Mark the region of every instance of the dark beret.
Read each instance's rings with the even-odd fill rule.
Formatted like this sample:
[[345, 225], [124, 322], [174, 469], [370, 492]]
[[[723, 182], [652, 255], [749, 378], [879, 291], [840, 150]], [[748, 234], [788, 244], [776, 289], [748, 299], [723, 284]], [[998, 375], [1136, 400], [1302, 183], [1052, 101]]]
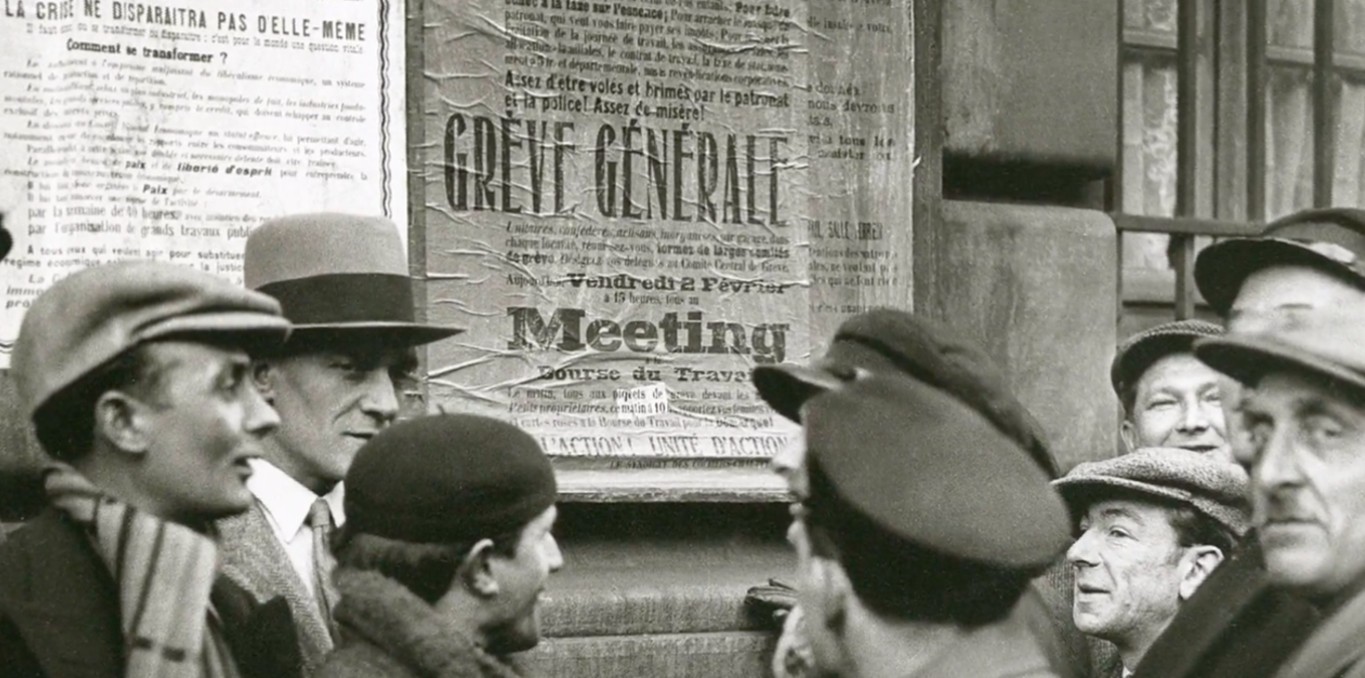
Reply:
[[851, 317], [839, 327], [826, 355], [809, 366], [786, 364], [756, 367], [751, 379], [761, 397], [781, 415], [799, 422], [801, 405], [810, 397], [849, 378], [859, 370], [880, 374], [905, 374], [961, 400], [1025, 450], [1050, 477], [1058, 477], [1059, 469], [1046, 444], [1041, 427], [1012, 393], [1003, 374], [982, 350], [939, 323], [898, 309], [878, 308]]
[[346, 476], [345, 509], [350, 530], [415, 543], [462, 543], [514, 533], [555, 503], [557, 488], [551, 463], [533, 438], [513, 424], [484, 416], [440, 414], [403, 421], [383, 431], [362, 447]]
[[1303, 265], [1323, 269], [1365, 288], [1365, 210], [1346, 208], [1319, 208], [1298, 212], [1269, 223], [1259, 237], [1227, 239], [1206, 247], [1196, 258], [1194, 276], [1201, 294], [1218, 313], [1226, 315], [1246, 278], [1256, 271], [1276, 265]]
[[1220, 325], [1200, 320], [1190, 319], [1161, 324], [1129, 337], [1118, 348], [1110, 369], [1111, 383], [1116, 393], [1122, 398], [1124, 391], [1133, 386], [1152, 365], [1163, 357], [1176, 353], [1193, 353], [1193, 344], [1196, 339], [1222, 335], [1224, 330]]
[[[839, 502], [908, 544], [953, 557], [1006, 569], [1028, 570], [1049, 563], [1069, 542], [1068, 514], [1063, 503], [1040, 468], [1015, 444], [976, 412], [948, 394], [916, 380], [900, 376], [865, 376], [814, 397], [806, 407], [805, 432], [810, 460], [827, 479]], [[820, 504], [820, 496], [811, 495], [813, 513]]]

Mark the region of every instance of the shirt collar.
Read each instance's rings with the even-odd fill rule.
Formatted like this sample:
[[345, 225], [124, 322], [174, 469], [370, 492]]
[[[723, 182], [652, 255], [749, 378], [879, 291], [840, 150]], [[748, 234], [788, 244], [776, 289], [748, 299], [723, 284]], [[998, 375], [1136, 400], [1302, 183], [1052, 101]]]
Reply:
[[[282, 541], [290, 541], [304, 527], [312, 504], [318, 496], [273, 464], [263, 459], [257, 458], [249, 460], [253, 472], [247, 481], [247, 488], [263, 506]], [[344, 483], [339, 483], [323, 497], [328, 503], [335, 524], [338, 528], [345, 523], [344, 502]]]

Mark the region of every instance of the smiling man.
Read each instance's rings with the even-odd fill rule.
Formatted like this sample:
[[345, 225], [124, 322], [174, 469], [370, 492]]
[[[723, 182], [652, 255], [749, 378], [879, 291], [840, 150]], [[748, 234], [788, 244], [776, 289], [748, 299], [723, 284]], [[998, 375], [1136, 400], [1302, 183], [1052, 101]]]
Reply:
[[1152, 644], [1214, 569], [1233, 551], [1239, 535], [1247, 529], [1246, 475], [1240, 468], [1189, 450], [1173, 448], [1145, 448], [1113, 459], [1081, 464], [1055, 483], [1077, 518], [1077, 538], [1066, 555], [1075, 571], [1074, 623], [1084, 633], [1114, 643], [1122, 659], [1124, 676], [1130, 675]]
[[1241, 406], [1248, 437], [1245, 461], [1251, 469], [1255, 514], [1268, 580], [1274, 586], [1313, 602], [1324, 616], [1320, 624], [1275, 675], [1296, 678], [1365, 677], [1365, 646], [1358, 641], [1365, 633], [1365, 479], [1365, 329], [1365, 318], [1359, 314], [1319, 312], [1256, 334], [1227, 337], [1196, 344], [1197, 356], [1250, 388]]
[[335, 630], [330, 611], [336, 600], [330, 577], [332, 562], [326, 546], [330, 530], [345, 523], [343, 478], [361, 445], [395, 421], [400, 409], [398, 388], [417, 366], [414, 347], [456, 334], [460, 330], [415, 322], [411, 279], [397, 227], [386, 219], [339, 214], [307, 214], [283, 217], [264, 223], [247, 238], [243, 271], [247, 286], [277, 299], [295, 331], [280, 349], [258, 354], [253, 373], [255, 384], [280, 414], [280, 428], [266, 443], [248, 486], [256, 500], [250, 511], [221, 524], [227, 555], [225, 572], [260, 599], [284, 594], [299, 625], [300, 647], [307, 671], [313, 669], [333, 643]]
[[65, 278], [36, 299], [23, 320], [12, 363], [24, 411], [52, 462], [43, 474], [49, 508], [0, 547], [0, 674], [7, 676], [88, 676], [97, 677], [239, 676], [264, 678], [297, 674], [293, 623], [282, 599], [258, 608], [249, 594], [218, 575], [218, 548], [212, 521], [248, 510], [253, 500], [245, 484], [252, 471], [248, 461], [261, 454], [262, 438], [275, 429], [279, 418], [251, 384], [248, 350], [282, 342], [289, 328], [274, 300], [187, 268], [149, 262], [125, 262], [88, 269]]
[[341, 596], [335, 615], [343, 631], [341, 644], [321, 668], [320, 675], [332, 678], [400, 678], [420, 676], [506, 677], [516, 675], [503, 657], [534, 647], [540, 640], [539, 603], [549, 577], [564, 564], [552, 530], [556, 517], [556, 481], [549, 461], [531, 435], [508, 423], [475, 415], [436, 415], [404, 421], [379, 435], [363, 448], [347, 476], [346, 508], [350, 521], [336, 538], [337, 583]]
[[1184, 320], [1161, 324], [1131, 337], [1118, 348], [1111, 367], [1111, 382], [1123, 406], [1124, 414], [1120, 434], [1129, 451], [1145, 447], [1178, 447], [1212, 455], [1226, 462], [1233, 461], [1227, 443], [1221, 399], [1220, 375], [1194, 357], [1192, 346], [1196, 339], [1222, 335], [1219, 325], [1199, 320]]

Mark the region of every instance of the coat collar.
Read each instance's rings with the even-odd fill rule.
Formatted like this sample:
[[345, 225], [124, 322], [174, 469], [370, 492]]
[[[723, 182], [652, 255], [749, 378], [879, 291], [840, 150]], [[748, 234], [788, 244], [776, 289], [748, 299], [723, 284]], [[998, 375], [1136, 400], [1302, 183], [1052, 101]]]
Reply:
[[914, 678], [952, 678], [962, 676], [978, 676], [984, 678], [999, 676], [1046, 676], [1054, 673], [1037, 640], [1021, 619], [1019, 606], [1009, 616], [998, 622], [981, 626], [959, 637], [938, 651], [936, 659], [916, 674]]
[[447, 623], [426, 603], [397, 582], [373, 571], [338, 568], [335, 579], [342, 598], [336, 610], [336, 617], [344, 629], [370, 644], [380, 648], [393, 659], [412, 669], [414, 673], [444, 678], [516, 678], [517, 674], [498, 658], [488, 654]]
[[10, 616], [48, 677], [120, 678], [124, 664], [123, 645], [117, 596], [112, 578], [82, 529], [59, 511], [49, 508], [10, 538], [0, 559], [0, 599], [8, 602]]
[[1276, 675], [1297, 678], [1315, 678], [1341, 675], [1348, 668], [1365, 659], [1365, 644], [1360, 641], [1365, 635], [1365, 590], [1361, 590], [1337, 608], [1332, 614], [1324, 619], [1288, 661], [1284, 663]]

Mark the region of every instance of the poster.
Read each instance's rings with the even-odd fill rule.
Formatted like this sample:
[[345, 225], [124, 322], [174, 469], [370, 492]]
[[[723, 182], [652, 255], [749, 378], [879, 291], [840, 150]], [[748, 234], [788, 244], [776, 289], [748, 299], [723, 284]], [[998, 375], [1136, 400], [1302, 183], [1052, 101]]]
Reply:
[[609, 0], [429, 0], [425, 5], [425, 227], [429, 318], [467, 328], [467, 334], [429, 348], [431, 398], [450, 409], [508, 417], [533, 433], [554, 457], [619, 460], [765, 460], [785, 446], [796, 428], [770, 411], [749, 385], [753, 366], [809, 361], [842, 318], [875, 302], [877, 288], [897, 289], [908, 298], [909, 271], [895, 267], [897, 243], [910, 241], [911, 42], [909, 8], [882, 0]]
[[2, 0], [0, 55], [0, 218], [15, 237], [14, 251], [0, 266], [4, 311], [0, 321], [0, 367], [6, 366], [25, 308], [55, 280], [89, 265], [125, 258], [148, 258], [193, 266], [240, 283], [245, 235], [265, 218], [286, 213], [327, 210], [386, 215], [404, 226], [406, 217], [402, 16], [397, 2], [344, 0], [137, 2], [102, 0]]

